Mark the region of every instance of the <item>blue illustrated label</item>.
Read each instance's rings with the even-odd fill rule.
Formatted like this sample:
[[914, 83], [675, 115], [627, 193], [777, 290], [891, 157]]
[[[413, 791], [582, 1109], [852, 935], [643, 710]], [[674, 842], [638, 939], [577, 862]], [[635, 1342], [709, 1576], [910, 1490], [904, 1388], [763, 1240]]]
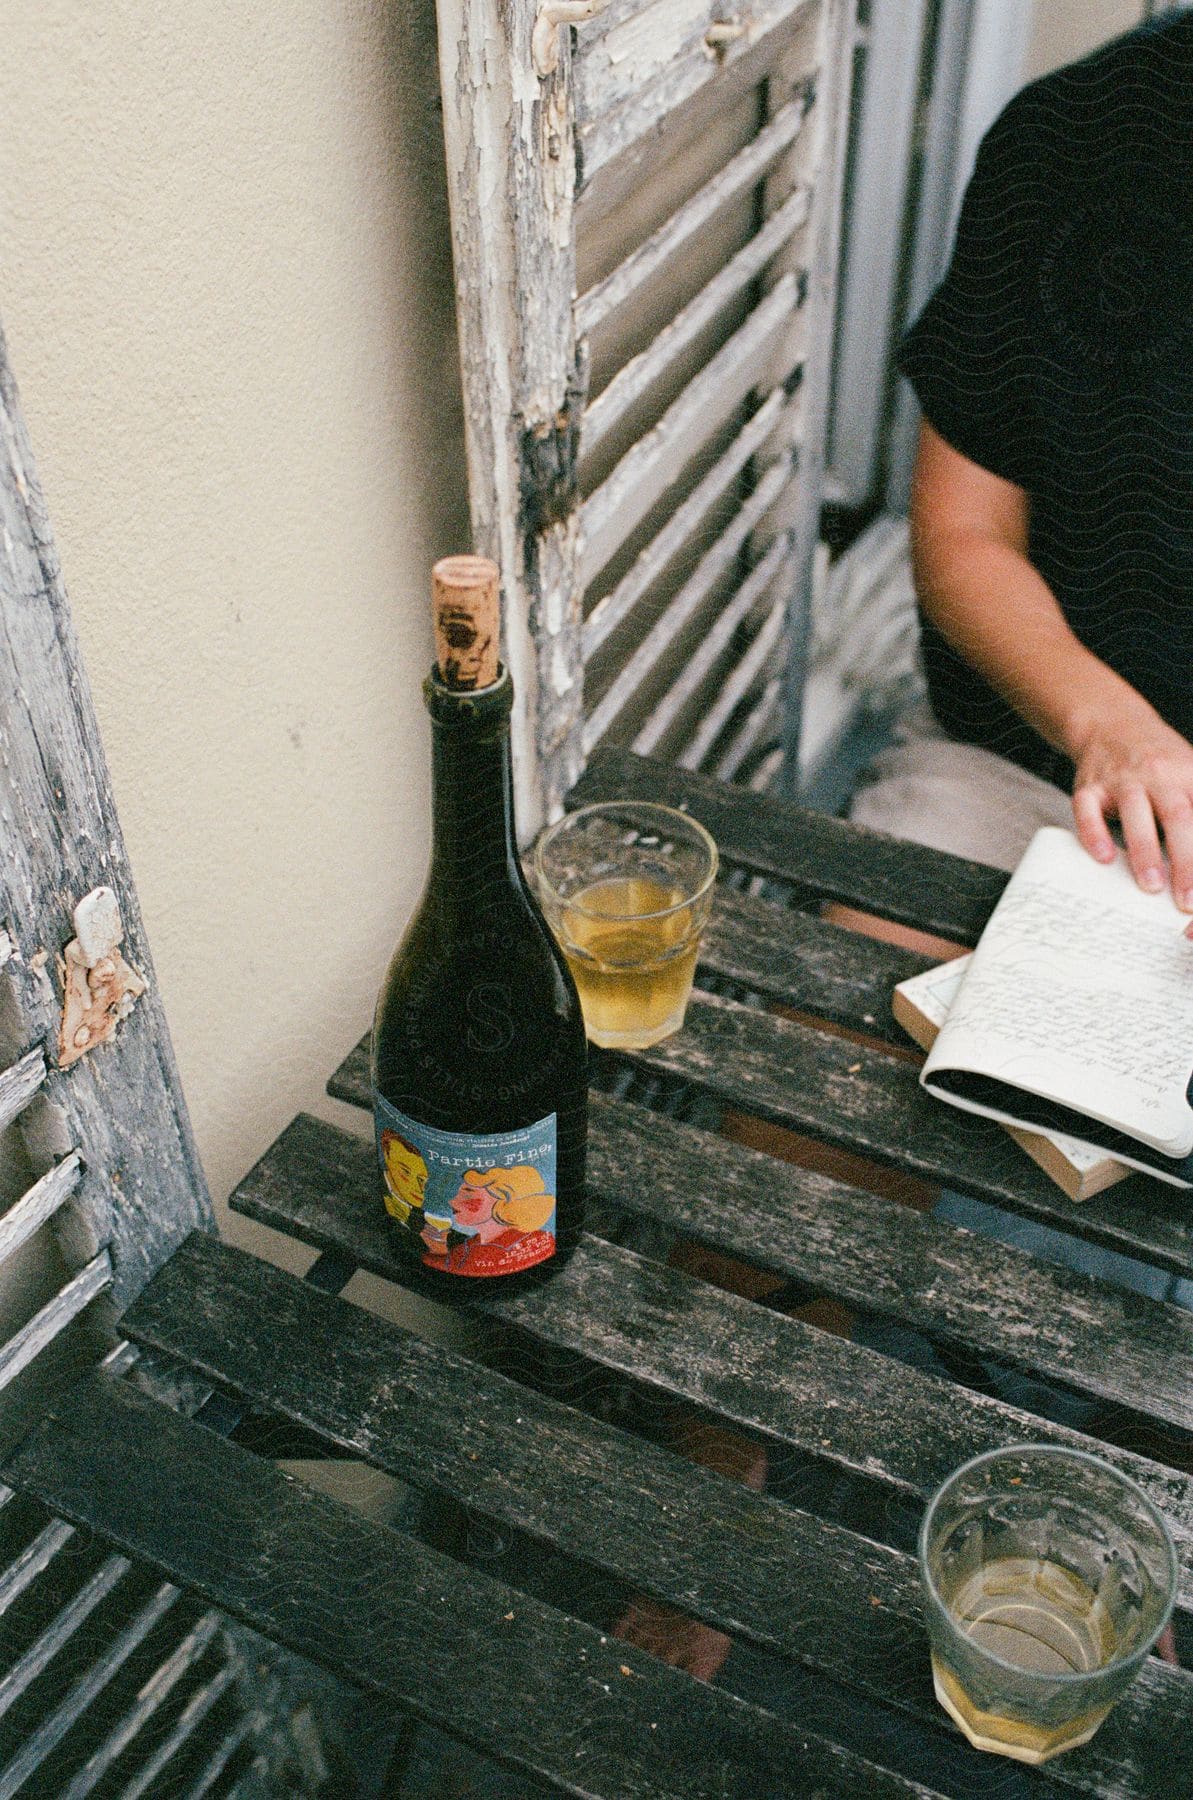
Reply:
[[517, 1273], [554, 1255], [556, 1245], [556, 1114], [508, 1132], [481, 1134], [447, 1132], [411, 1119], [379, 1095], [374, 1095], [374, 1117], [386, 1209], [397, 1225], [410, 1234], [410, 1247], [428, 1267], [447, 1274], [478, 1277]]

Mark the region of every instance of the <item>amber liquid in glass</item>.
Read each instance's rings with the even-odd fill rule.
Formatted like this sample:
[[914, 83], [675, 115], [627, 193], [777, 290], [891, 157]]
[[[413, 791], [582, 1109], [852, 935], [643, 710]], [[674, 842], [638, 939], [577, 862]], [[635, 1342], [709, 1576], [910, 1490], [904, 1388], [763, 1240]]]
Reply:
[[[949, 1601], [949, 1611], [960, 1629], [981, 1648], [1030, 1673], [1047, 1676], [1089, 1673], [1107, 1664], [1115, 1654], [1118, 1634], [1106, 1605], [1084, 1581], [1060, 1565], [1044, 1559], [1011, 1556], [985, 1563], [964, 1580]], [[1105, 1708], [1048, 1728], [975, 1706], [955, 1676], [934, 1659], [935, 1676], [968, 1727], [981, 1737], [1046, 1753], [1085, 1740], [1105, 1715]]]
[[644, 876], [604, 878], [572, 896], [562, 915], [562, 946], [580, 997], [588, 1038], [597, 1044], [617, 1048], [645, 1048], [679, 1029], [692, 985], [700, 937], [682, 891]]

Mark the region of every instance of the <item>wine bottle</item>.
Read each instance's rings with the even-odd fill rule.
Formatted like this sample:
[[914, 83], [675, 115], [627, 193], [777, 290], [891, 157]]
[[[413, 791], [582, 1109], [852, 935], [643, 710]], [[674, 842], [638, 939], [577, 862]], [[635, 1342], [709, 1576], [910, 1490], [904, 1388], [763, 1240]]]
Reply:
[[570, 972], [521, 871], [515, 832], [510, 755], [511, 679], [499, 662], [499, 573], [495, 564], [477, 557], [448, 557], [433, 568], [437, 660], [423, 687], [433, 736], [433, 847], [430, 871], [421, 902], [390, 963], [375, 1010], [372, 1071], [376, 1136], [386, 1211], [413, 1286], [448, 1300], [476, 1298], [481, 1289], [507, 1294], [542, 1281], [566, 1261], [582, 1229], [587, 1110], [587, 1046], [579, 1000]]

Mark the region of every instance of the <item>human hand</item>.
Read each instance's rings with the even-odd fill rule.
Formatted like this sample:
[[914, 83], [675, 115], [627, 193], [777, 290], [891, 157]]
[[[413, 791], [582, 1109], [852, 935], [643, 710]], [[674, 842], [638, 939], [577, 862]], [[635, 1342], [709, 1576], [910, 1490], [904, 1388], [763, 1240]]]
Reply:
[[1138, 885], [1147, 892], [1161, 892], [1166, 882], [1161, 833], [1164, 841], [1176, 904], [1184, 911], [1193, 913], [1193, 745], [1171, 728], [1137, 695], [1131, 703], [1096, 719], [1075, 757], [1076, 771], [1072, 804], [1078, 836], [1085, 848], [1100, 862], [1111, 862], [1117, 852], [1106, 821], [1116, 817], [1121, 825], [1128, 861]]

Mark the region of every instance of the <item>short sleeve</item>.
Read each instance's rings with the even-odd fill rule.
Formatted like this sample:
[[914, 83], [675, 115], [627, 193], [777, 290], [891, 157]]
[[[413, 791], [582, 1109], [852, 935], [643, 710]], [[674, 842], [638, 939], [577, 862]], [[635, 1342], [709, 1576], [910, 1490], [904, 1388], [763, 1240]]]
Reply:
[[1034, 364], [1039, 354], [1038, 332], [1032, 325], [1030, 300], [1037, 284], [1032, 265], [1033, 242], [1038, 239], [1038, 163], [1032, 163], [1034, 132], [1029, 110], [1014, 100], [991, 128], [982, 142], [961, 210], [952, 258], [947, 274], [900, 346], [897, 365], [910, 381], [927, 419], [952, 447], [991, 472], [1022, 485], [1029, 486], [1031, 458], [1030, 430]]

